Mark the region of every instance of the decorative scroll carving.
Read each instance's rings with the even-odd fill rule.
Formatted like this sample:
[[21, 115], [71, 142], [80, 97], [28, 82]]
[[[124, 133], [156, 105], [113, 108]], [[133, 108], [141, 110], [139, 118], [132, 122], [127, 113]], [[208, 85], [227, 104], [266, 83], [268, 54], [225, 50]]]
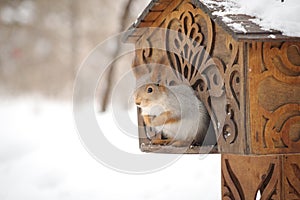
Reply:
[[[219, 152], [250, 153], [258, 153], [256, 154], [300, 152], [300, 42], [254, 42], [236, 41], [210, 19], [208, 15], [188, 1], [181, 1], [177, 5], [169, 9], [167, 14], [158, 20], [157, 27], [169, 29], [164, 34], [145, 31], [138, 42], [134, 66], [145, 64], [144, 67], [137, 69], [137, 77], [151, 73], [150, 63], [159, 63], [172, 68], [175, 71], [169, 74], [163, 72], [157, 75], [157, 80], [166, 79], [171, 74], [179, 80], [187, 80], [204, 103], [211, 117], [216, 134], [221, 136], [218, 141]], [[154, 48], [160, 45], [168, 51]], [[167, 83], [172, 83], [176, 82], [175, 78]]]
[[[186, 4], [170, 14], [165, 21], [166, 27], [171, 31], [167, 31], [166, 40], [167, 55], [171, 66], [177, 73], [178, 78], [188, 80], [190, 84], [198, 93], [200, 98], [206, 106], [211, 117], [217, 135], [222, 134], [223, 144], [221, 142], [222, 150], [231, 152], [230, 147], [228, 149], [225, 144], [234, 145], [239, 142], [237, 149], [241, 152], [244, 152], [242, 137], [238, 137], [238, 133], [242, 130], [242, 123], [240, 112], [241, 105], [242, 85], [243, 79], [241, 71], [244, 61], [242, 45], [236, 42], [229, 37], [222, 41], [223, 45], [228, 49], [225, 57], [224, 53], [225, 49], [215, 51], [218, 44], [214, 44], [214, 26], [210, 18], [199, 9], [194, 8], [191, 4], [187, 3]], [[227, 55], [231, 58], [228, 60]]]
[[[225, 66], [221, 60], [217, 57], [212, 57], [209, 53], [213, 53], [213, 25], [211, 19], [199, 9], [194, 8], [192, 4], [184, 2], [166, 18], [161, 28], [167, 28], [164, 36], [161, 30], [156, 30], [146, 31], [143, 36], [136, 45], [136, 57], [134, 63], [135, 74], [138, 79], [148, 74], [152, 74], [150, 78], [165, 82], [172, 83], [189, 83], [193, 89], [198, 92], [198, 96], [205, 104], [211, 117], [216, 133], [220, 133], [223, 129], [226, 113], [225, 109], [226, 105], [226, 99], [224, 79], [225, 70]], [[151, 68], [152, 63], [158, 63], [170, 66], [174, 70], [169, 70], [171, 73], [164, 73], [162, 69], [155, 77]], [[162, 43], [165, 44], [165, 52], [156, 47]], [[177, 77], [169, 81], [165, 81], [174, 75]], [[232, 86], [231, 90], [237, 89]], [[233, 76], [232, 83], [235, 78]]]
[[300, 55], [299, 53], [300, 43], [274, 43], [266, 42], [264, 43], [253, 43], [249, 45], [250, 67], [250, 76], [251, 80], [250, 85], [251, 94], [250, 99], [251, 125], [254, 132], [251, 133], [253, 148], [254, 153], [275, 153], [300, 152], [300, 61]]
[[258, 194], [259, 191], [262, 199], [273, 199], [273, 195], [274, 197], [276, 194], [276, 189], [278, 184], [278, 180], [271, 182], [272, 177], [274, 173], [275, 165], [276, 164], [272, 163], [269, 166], [269, 168], [266, 173], [262, 175], [261, 179], [262, 179], [261, 183], [260, 183], [256, 194]]
[[245, 199], [245, 195], [243, 190], [241, 184], [233, 171], [229, 163], [229, 159], [225, 159], [225, 166], [222, 171], [223, 185], [223, 198], [226, 199], [233, 199], [231, 200], [239, 199], [243, 200]]
[[192, 4], [187, 3], [177, 10], [171, 13], [165, 21], [166, 27], [168, 30], [166, 34], [166, 46], [168, 58], [171, 66], [177, 73], [177, 77], [182, 80], [187, 80], [193, 89], [198, 92], [200, 99], [204, 102], [213, 121], [216, 133], [219, 133], [218, 126], [218, 122], [223, 121], [217, 117], [221, 117], [213, 107], [213, 98], [224, 98], [224, 84], [223, 80], [224, 68], [223, 63], [217, 58], [212, 58], [208, 53], [212, 51], [213, 31], [213, 26], [210, 18], [200, 10], [193, 7]]
[[281, 186], [281, 162], [282, 156], [253, 156], [231, 155], [222, 155], [222, 199], [229, 199], [234, 200], [238, 199], [242, 200], [251, 199], [258, 199], [259, 195], [261, 199], [272, 199], [276, 200], [282, 199]]
[[289, 76], [289, 80], [283, 81], [286, 82], [291, 83], [298, 82], [299, 84], [300, 69], [300, 65], [299, 61], [300, 57], [300, 45], [298, 45], [294, 43], [286, 42], [278, 45], [276, 45], [272, 43], [264, 43], [263, 46], [263, 59], [267, 69], [269, 71], [273, 74], [275, 78], [279, 80], [283, 80], [284, 76]]
[[227, 103], [226, 108], [226, 112], [227, 114], [225, 120], [225, 124], [222, 131], [224, 140], [228, 143], [230, 144], [234, 143], [236, 139], [238, 134], [237, 131], [237, 125], [234, 119], [234, 111], [229, 103], [228, 105]]
[[[207, 82], [202, 75], [204, 70], [211, 65], [216, 65], [209, 54], [212, 47], [213, 33], [212, 35], [213, 30], [212, 23], [209, 17], [203, 13], [199, 9], [195, 9], [190, 3], [185, 4], [177, 10], [171, 13], [165, 22], [167, 30], [166, 37], [166, 49], [170, 65], [174, 70], [178, 72], [177, 75], [179, 79], [186, 79], [195, 90], [199, 89], [204, 92], [207, 88]], [[219, 87], [219, 97], [223, 92], [223, 88], [222, 80], [220, 80]], [[206, 32], [201, 32], [204, 28]], [[222, 64], [219, 61], [218, 64]]]
[[[243, 49], [243, 44], [235, 41], [222, 30], [214, 25], [208, 15], [198, 8], [195, 8], [189, 1], [185, 1], [168, 15], [161, 26], [161, 28], [166, 28], [167, 32], [163, 36], [160, 31], [146, 31], [138, 43], [136, 47], [143, 46], [147, 47], [137, 51], [134, 65], [145, 64], [145, 67], [138, 71], [138, 77], [152, 72], [147, 66], [152, 63], [163, 63], [174, 70], [174, 75], [178, 78], [171, 81], [177, 83], [188, 82], [195, 91], [197, 91], [199, 97], [205, 105], [211, 117], [213, 126], [217, 137], [221, 134], [218, 143], [219, 148], [221, 152], [231, 152], [233, 151], [243, 153], [245, 152], [245, 137], [243, 129], [244, 117], [240, 111], [244, 109], [243, 94], [244, 80], [243, 73], [244, 62]], [[160, 45], [161, 43], [165, 44], [165, 52], [158, 49], [152, 48]], [[157, 75], [157, 79], [167, 78], [162, 73]]]
[[299, 155], [287, 155], [289, 156], [284, 156], [284, 173], [283, 177], [284, 185], [285, 199], [300, 199], [300, 162]]
[[[238, 138], [238, 134], [242, 132], [241, 125], [241, 117], [240, 106], [241, 102], [240, 101], [242, 90], [241, 82], [243, 81], [240, 70], [243, 65], [243, 57], [240, 51], [242, 51], [242, 46], [228, 37], [226, 43], [227, 48], [230, 53], [230, 59], [226, 66], [224, 78], [226, 91], [227, 102], [226, 109], [226, 113], [225, 124], [223, 129], [223, 133], [224, 139], [227, 144], [234, 144]], [[241, 136], [239, 142], [243, 144]]]
[[[168, 61], [167, 63], [166, 52], [162, 49], [164, 49], [161, 44], [165, 38], [161, 38], [157, 39], [158, 35], [153, 34], [153, 33], [156, 29], [154, 28], [149, 30], [147, 33], [144, 33], [144, 36], [140, 39], [136, 45], [136, 49], [135, 56], [133, 64], [133, 71], [137, 80], [146, 75], [149, 75], [154, 73], [153, 71], [155, 67], [155, 65], [169, 65]], [[158, 32], [161, 34], [165, 32], [166, 31], [162, 29], [158, 29]]]
[[[142, 38], [142, 41], [140, 41], [136, 48], [135, 54], [135, 58], [133, 64], [133, 71], [137, 80], [143, 76], [144, 75], [150, 72], [150, 70], [148, 66], [146, 64], [151, 62], [150, 58], [151, 59], [153, 52], [151, 41], [148, 40], [144, 38]], [[141, 46], [142, 44], [142, 47], [138, 47]]]

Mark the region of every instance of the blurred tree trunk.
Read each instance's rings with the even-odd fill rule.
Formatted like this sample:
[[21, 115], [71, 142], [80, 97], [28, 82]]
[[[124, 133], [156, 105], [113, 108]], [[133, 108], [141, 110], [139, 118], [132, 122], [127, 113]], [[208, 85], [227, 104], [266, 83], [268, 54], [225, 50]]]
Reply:
[[[105, 112], [107, 108], [109, 100], [111, 96], [111, 94], [113, 83], [113, 78], [116, 70], [115, 69], [115, 61], [109, 68], [107, 78], [107, 85], [104, 92], [103, 97], [102, 104], [100, 107], [100, 112]], [[127, 22], [130, 16], [130, 9], [134, 1], [135, 0], [128, 0], [125, 5], [124, 7], [124, 11], [120, 18], [120, 26], [119, 31], [120, 33], [124, 31], [127, 27]], [[113, 54], [113, 58], [116, 58], [119, 53], [119, 49], [121, 48], [116, 48], [114, 53]], [[118, 40], [117, 47], [121, 46], [121, 41]]]
[[79, 15], [78, 0], [70, 0], [70, 4], [71, 16], [71, 52], [72, 57], [71, 60], [71, 69], [73, 69], [72, 73], [70, 73], [71, 75], [71, 80], [75, 80], [77, 71], [78, 70], [78, 66], [77, 66], [79, 63], [78, 56], [79, 58], [78, 52], [79, 44], [78, 46], [79, 36], [78, 38], [79, 32], [78, 27], [76, 23], [77, 20], [78, 22]]

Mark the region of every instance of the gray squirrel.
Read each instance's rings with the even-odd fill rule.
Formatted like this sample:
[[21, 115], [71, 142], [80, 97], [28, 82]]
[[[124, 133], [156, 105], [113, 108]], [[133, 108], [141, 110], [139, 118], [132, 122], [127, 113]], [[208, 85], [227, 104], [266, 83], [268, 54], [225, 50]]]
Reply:
[[141, 110], [141, 114], [146, 125], [153, 128], [156, 133], [162, 133], [163, 137], [168, 139], [170, 145], [177, 146], [189, 146], [196, 142], [196, 143], [201, 144], [204, 139], [210, 123], [210, 117], [204, 105], [197, 97], [194, 90], [188, 84], [177, 84], [172, 86], [155, 83], [147, 83], [135, 89], [134, 96], [135, 103]]

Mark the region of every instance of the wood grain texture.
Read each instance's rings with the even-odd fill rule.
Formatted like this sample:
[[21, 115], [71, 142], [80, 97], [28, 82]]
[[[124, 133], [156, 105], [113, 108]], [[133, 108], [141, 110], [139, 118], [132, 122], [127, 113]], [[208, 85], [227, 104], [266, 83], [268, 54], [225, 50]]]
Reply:
[[284, 156], [283, 175], [283, 182], [284, 187], [285, 199], [300, 199], [300, 156], [298, 155], [286, 155]]
[[222, 195], [223, 199], [240, 200], [252, 199], [256, 199], [259, 192], [262, 199], [269, 199], [280, 200], [282, 195], [281, 194], [281, 181], [280, 177], [281, 169], [281, 163], [280, 156], [251, 156], [229, 155], [222, 155]]
[[[146, 75], [152, 74], [152, 81], [161, 81], [168, 84], [177, 83], [184, 80], [188, 82], [205, 105], [210, 115], [216, 136], [218, 140], [218, 149], [220, 153], [257, 154], [282, 153], [293, 153], [300, 152], [300, 43], [293, 41], [286, 42], [278, 40], [270, 42], [244, 41], [237, 41], [221, 26], [210, 18], [208, 14], [188, 0], [177, 0], [172, 2], [159, 1], [157, 5], [162, 4], [166, 6], [161, 10], [161, 14], [150, 14], [144, 18], [153, 24], [147, 26], [167, 29], [163, 31], [154, 29], [144, 30], [136, 44], [136, 55], [133, 66], [137, 80]], [[232, 16], [235, 20], [239, 20], [239, 16]], [[241, 17], [242, 22], [248, 17]]]
[[276, 199], [280, 200], [293, 199], [299, 199], [300, 195], [299, 191], [300, 185], [300, 154], [288, 155], [262, 155], [258, 156], [244, 155], [232, 155], [228, 154], [222, 156], [222, 199], [240, 200], [255, 199], [259, 196], [263, 200]]
[[[300, 37], [290, 37], [282, 34], [280, 31], [271, 29], [272, 30], [267, 30], [263, 29], [258, 25], [254, 22], [255, 17], [243, 14], [227, 14], [224, 16], [219, 16], [215, 14], [221, 12], [225, 9], [222, 0], [214, 0], [208, 1], [204, 3], [198, 0], [190, 0], [191, 3], [202, 10], [209, 17], [225, 30], [227, 35], [229, 35], [237, 41], [251, 42], [252, 41], [273, 41], [277, 40], [288, 41], [299, 41]], [[151, 2], [138, 19], [137, 22], [132, 25], [130, 29], [133, 28], [139, 28], [141, 22], [155, 19], [155, 17], [158, 12], [162, 12], [166, 10], [172, 1], [166, 0], [156, 0]], [[231, 24], [241, 24], [244, 28], [245, 31], [237, 30]], [[135, 42], [140, 38], [131, 37], [130, 33], [125, 40]], [[222, 20], [226, 17], [227, 20]], [[157, 12], [155, 13], [151, 12]]]
[[[158, 31], [146, 31], [136, 45], [136, 56], [133, 66], [137, 79], [145, 75], [154, 72], [150, 65], [154, 63], [158, 63], [166, 66], [170, 66], [173, 70], [175, 78], [167, 82], [178, 82], [178, 80], [187, 80], [193, 89], [198, 92], [198, 97], [203, 101], [211, 117], [216, 137], [219, 138], [218, 145], [221, 152], [233, 152], [246, 153], [245, 118], [243, 111], [245, 110], [244, 83], [244, 43], [237, 42], [212, 21], [201, 9], [197, 8], [188, 1], [174, 2], [177, 7], [172, 10], [169, 14], [164, 16], [164, 20], [159, 18], [155, 24], [160, 24], [160, 28], [167, 28], [165, 35]], [[162, 69], [157, 79], [170, 79], [170, 73], [164, 73]], [[163, 51], [152, 47], [158, 47], [163, 44], [167, 51]], [[173, 34], [177, 32], [181, 34]]]
[[250, 116], [250, 124], [251, 132], [249, 133], [251, 142], [251, 152], [258, 154], [281, 153], [295, 153], [300, 152], [300, 67], [299, 62], [300, 56], [299, 51], [300, 47], [300, 43], [282, 42], [272, 43], [266, 42], [264, 43], [254, 42], [249, 44], [249, 84]]
[[[181, 0], [170, 1], [158, 0], [149, 11], [149, 15], [144, 16], [145, 21], [141, 20], [140, 25], [148, 27], [157, 27], [142, 32], [136, 31], [136, 54], [133, 64], [133, 69], [137, 80], [151, 74], [151, 81], [159, 81], [167, 84], [176, 83], [186, 80], [195, 91], [198, 97], [205, 105], [210, 115], [214, 131], [218, 140], [218, 146], [203, 146], [177, 147], [169, 146], [163, 138], [144, 122], [139, 110], [138, 112], [140, 147], [143, 152], [168, 153], [222, 153], [222, 199], [243, 200], [259, 198], [263, 200], [300, 199], [300, 74], [300, 40], [294, 38], [286, 40], [286, 36], [279, 37], [275, 40], [266, 39], [271, 32], [266, 33], [261, 30], [254, 32], [259, 27], [251, 26], [247, 27], [252, 34], [243, 34], [230, 32], [218, 20], [212, 17], [199, 1]], [[248, 16], [240, 16], [232, 15], [231, 18], [237, 22], [252, 19]], [[161, 31], [157, 29], [162, 27], [167, 31]], [[272, 34], [279, 34], [275, 30]]]

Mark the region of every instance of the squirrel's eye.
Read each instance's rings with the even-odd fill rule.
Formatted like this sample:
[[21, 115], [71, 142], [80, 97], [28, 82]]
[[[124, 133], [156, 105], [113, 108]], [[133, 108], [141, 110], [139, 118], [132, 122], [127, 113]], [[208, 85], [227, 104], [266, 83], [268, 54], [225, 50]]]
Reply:
[[152, 87], [148, 87], [147, 91], [148, 93], [152, 93], [153, 91]]

